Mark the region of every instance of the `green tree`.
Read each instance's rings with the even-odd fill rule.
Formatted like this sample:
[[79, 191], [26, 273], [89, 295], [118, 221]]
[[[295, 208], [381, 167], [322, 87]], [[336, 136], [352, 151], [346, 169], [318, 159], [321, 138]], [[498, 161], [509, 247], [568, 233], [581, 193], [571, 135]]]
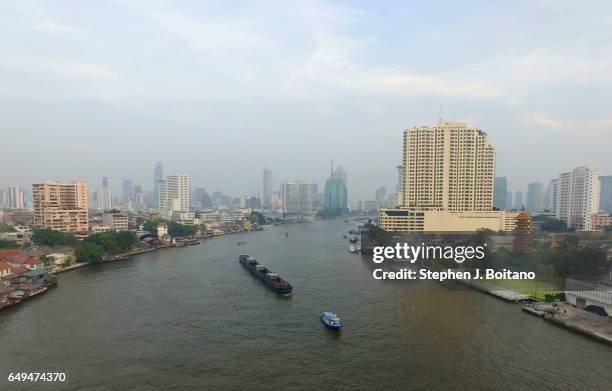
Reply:
[[254, 211], [249, 215], [248, 220], [253, 224], [263, 225], [266, 223], [266, 219], [264, 215], [259, 212]]
[[55, 260], [55, 259], [53, 256], [45, 255], [41, 257], [40, 258], [41, 262], [43, 262], [44, 267], [49, 267], [54, 266]]
[[172, 221], [167, 221], [168, 230], [168, 234], [173, 237], [181, 237], [194, 235], [197, 231], [197, 227], [180, 224]]
[[89, 262], [91, 263], [96, 262], [100, 262], [102, 258], [105, 254], [103, 248], [95, 243], [89, 242], [84, 242], [77, 250], [77, 259], [81, 262]]
[[31, 240], [36, 244], [42, 245], [53, 246], [59, 245], [74, 246], [79, 243], [78, 239], [72, 234], [63, 232], [45, 229], [37, 229], [33, 231]]

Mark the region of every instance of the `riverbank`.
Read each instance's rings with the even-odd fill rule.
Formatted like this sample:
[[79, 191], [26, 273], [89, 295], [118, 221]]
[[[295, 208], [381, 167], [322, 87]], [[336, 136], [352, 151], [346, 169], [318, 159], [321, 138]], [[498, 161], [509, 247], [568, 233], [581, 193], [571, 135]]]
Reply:
[[612, 345], [612, 319], [607, 316], [600, 316], [589, 312], [566, 303], [559, 303], [551, 304], [539, 302], [522, 306], [523, 311], [532, 315], [540, 317], [549, 322], [574, 332], [607, 344]]
[[468, 279], [461, 279], [457, 281], [467, 286], [480, 291], [496, 297], [508, 302], [513, 302], [515, 303], [529, 301], [533, 301], [534, 299], [527, 295], [521, 293], [517, 290], [509, 289], [504, 289], [495, 285], [485, 282]]
[[487, 294], [494, 296], [507, 302], [524, 303], [521, 308], [523, 312], [542, 318], [547, 321], [556, 325], [598, 341], [612, 345], [612, 319], [608, 316], [601, 316], [597, 315], [563, 302], [549, 303], [542, 302], [527, 295], [521, 293], [517, 290], [507, 289], [503, 289], [495, 285], [480, 281], [466, 280], [457, 280], [463, 284]]

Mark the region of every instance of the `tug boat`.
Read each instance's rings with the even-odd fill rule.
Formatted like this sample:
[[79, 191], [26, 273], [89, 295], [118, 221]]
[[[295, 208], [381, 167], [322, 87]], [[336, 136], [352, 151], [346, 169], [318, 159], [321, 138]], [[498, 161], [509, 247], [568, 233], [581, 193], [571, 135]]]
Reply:
[[262, 265], [258, 263], [256, 259], [246, 254], [239, 255], [239, 262], [256, 277], [275, 292], [279, 294], [286, 295], [292, 294], [292, 286], [286, 281], [281, 278], [278, 274], [271, 271]]
[[332, 312], [326, 312], [328, 311], [321, 313], [320, 318], [322, 324], [326, 327], [335, 330], [340, 330], [342, 326], [341, 321], [337, 314]]

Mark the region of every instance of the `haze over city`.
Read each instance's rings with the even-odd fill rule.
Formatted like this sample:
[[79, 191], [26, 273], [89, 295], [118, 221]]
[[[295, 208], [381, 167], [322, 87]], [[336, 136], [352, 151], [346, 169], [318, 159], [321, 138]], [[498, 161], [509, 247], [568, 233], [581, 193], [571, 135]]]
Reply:
[[395, 2], [373, 5], [360, 2], [305, 2], [289, 3], [254, 2], [203, 4], [197, 2], [127, 1], [91, 3], [23, 1], [3, 4], [0, 16], [2, 65], [0, 75], [0, 117], [2, 121], [2, 167], [1, 186], [16, 184], [24, 186], [45, 179], [70, 180], [81, 177], [97, 188], [103, 175], [111, 178], [111, 186], [119, 191], [122, 178], [129, 178], [151, 190], [154, 162], [163, 161], [166, 170], [189, 174], [192, 185], [236, 195], [261, 193], [261, 174], [264, 167], [273, 169], [275, 189], [282, 180], [301, 179], [323, 185], [332, 159], [348, 171], [349, 199], [371, 198], [376, 187], [394, 188], [401, 157], [402, 129], [435, 124], [438, 118], [467, 121], [488, 133], [497, 154], [495, 175], [508, 177], [509, 189], [525, 191], [528, 182], [547, 182], [559, 173], [581, 165], [598, 168], [602, 175], [612, 174], [612, 117], [609, 112], [612, 90], [612, 5], [607, 2], [572, 3], [561, 2], [487, 3], [473, 2], [471, 6], [436, 3], [426, 6]]

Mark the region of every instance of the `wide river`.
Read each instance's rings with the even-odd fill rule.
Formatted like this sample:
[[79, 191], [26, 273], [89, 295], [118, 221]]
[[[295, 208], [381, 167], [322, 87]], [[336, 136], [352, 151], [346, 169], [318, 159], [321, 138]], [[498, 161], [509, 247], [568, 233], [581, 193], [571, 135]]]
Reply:
[[[347, 252], [347, 242], [341, 238], [350, 226], [339, 220], [276, 227], [263, 231], [206, 239], [198, 246], [161, 250], [116, 263], [86, 267], [59, 275], [59, 287], [0, 315], [0, 389], [133, 390], [425, 390], [446, 389], [469, 390], [612, 390], [612, 348], [520, 312], [520, 307], [475, 291], [450, 289], [434, 282], [376, 281], [371, 276], [371, 260]], [[244, 250], [293, 284], [295, 292], [291, 298], [278, 297], [240, 266], [237, 257]], [[7, 385], [7, 374], [20, 371], [66, 371], [68, 380], [65, 384]], [[340, 334], [321, 327], [318, 314], [326, 309], [339, 312], [345, 327]], [[236, 241], [248, 241], [239, 247]]]

